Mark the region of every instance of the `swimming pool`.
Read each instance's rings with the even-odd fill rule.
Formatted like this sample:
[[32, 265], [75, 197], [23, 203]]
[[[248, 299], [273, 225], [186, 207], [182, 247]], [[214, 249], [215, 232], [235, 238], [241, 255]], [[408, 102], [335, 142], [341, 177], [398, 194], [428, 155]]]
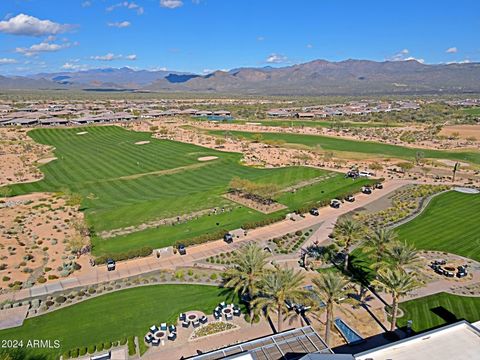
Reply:
[[359, 343], [365, 340], [357, 333], [345, 323], [342, 319], [338, 318], [334, 319], [334, 323], [337, 329], [338, 329], [349, 345]]

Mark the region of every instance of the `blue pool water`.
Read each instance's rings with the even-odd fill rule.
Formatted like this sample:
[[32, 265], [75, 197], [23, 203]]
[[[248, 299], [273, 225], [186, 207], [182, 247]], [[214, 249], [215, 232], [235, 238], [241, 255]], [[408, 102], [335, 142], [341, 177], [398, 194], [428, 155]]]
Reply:
[[359, 335], [345, 323], [342, 319], [338, 318], [337, 317], [334, 321], [335, 325], [339, 331], [340, 331], [347, 342], [348, 344], [352, 344], [360, 342], [364, 340], [360, 335]]

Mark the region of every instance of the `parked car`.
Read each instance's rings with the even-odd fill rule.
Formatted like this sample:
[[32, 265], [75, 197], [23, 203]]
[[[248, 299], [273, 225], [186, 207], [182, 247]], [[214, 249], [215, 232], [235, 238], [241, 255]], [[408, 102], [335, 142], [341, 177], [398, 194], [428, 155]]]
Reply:
[[186, 249], [185, 245], [181, 244], [179, 244], [177, 248], [178, 249], [178, 253], [181, 255], [186, 255]]
[[337, 199], [332, 199], [330, 203], [330, 205], [332, 208], [336, 208], [336, 209], [340, 208], [341, 202]]
[[317, 208], [313, 208], [311, 209], [310, 209], [309, 213], [314, 216], [319, 216], [319, 210]]
[[349, 202], [353, 202], [355, 201], [355, 197], [352, 195], [348, 195], [345, 197], [345, 201]]
[[114, 271], [116, 267], [116, 264], [114, 260], [112, 259], [107, 259], [107, 270], [110, 271]]
[[360, 171], [359, 173], [359, 177], [370, 177], [374, 176], [374, 174], [370, 172], [366, 171]]
[[226, 233], [224, 236], [224, 241], [229, 244], [233, 242], [233, 237], [230, 233]]

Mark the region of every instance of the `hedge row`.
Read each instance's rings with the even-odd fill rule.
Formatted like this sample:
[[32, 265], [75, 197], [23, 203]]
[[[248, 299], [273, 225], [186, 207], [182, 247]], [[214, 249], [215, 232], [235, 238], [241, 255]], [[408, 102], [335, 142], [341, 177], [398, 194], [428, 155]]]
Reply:
[[134, 338], [135, 337], [132, 336], [128, 337], [128, 352], [129, 356], [134, 356], [136, 353], [136, 347], [135, 343]]
[[112, 348], [112, 346], [124, 345], [127, 343], [127, 339], [125, 338], [119, 341], [114, 341], [112, 344], [112, 341], [106, 341], [102, 343], [95, 345], [91, 345], [87, 347], [83, 347], [72, 349], [63, 353], [63, 359], [77, 358], [77, 357], [86, 355], [87, 353], [91, 355], [97, 352], [100, 352], [104, 350], [108, 350]]
[[117, 253], [110, 255], [105, 255], [97, 257], [95, 260], [97, 264], [103, 264], [107, 262], [107, 259], [112, 259], [115, 261], [119, 261], [131, 259], [139, 257], [143, 257], [150, 256], [153, 252], [153, 248], [151, 247], [146, 246], [141, 248], [129, 250], [128, 252]]

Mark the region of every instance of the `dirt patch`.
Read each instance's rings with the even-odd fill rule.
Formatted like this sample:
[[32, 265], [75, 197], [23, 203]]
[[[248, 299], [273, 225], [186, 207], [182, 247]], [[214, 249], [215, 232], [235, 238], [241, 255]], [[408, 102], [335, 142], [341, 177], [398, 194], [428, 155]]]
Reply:
[[261, 204], [255, 201], [241, 196], [237, 194], [230, 193], [222, 195], [227, 199], [247, 207], [266, 214], [272, 213], [281, 210], [288, 208], [284, 205], [279, 203], [274, 203], [266, 205], [267, 204]]
[[219, 158], [216, 156], [206, 156], [204, 157], [200, 157], [199, 156], [198, 161], [204, 162], [205, 161], [209, 161], [214, 160]]
[[470, 166], [470, 164], [465, 162], [454, 161], [452, 160], [442, 159], [437, 161], [443, 164], [448, 166], [452, 166], [453, 167], [458, 162], [460, 166], [466, 166], [466, 167]]
[[440, 135], [450, 136], [454, 135], [464, 139], [472, 138], [476, 138], [476, 140], [480, 140], [480, 125], [454, 125], [450, 126], [446, 126], [441, 129]]
[[148, 144], [151, 142], [149, 141], [138, 141], [140, 142], [136, 142], [135, 145], [143, 145]]
[[77, 235], [74, 223], [83, 222], [83, 215], [74, 208], [67, 205], [64, 199], [49, 194], [37, 193], [9, 198], [0, 198], [1, 205], [0, 212], [0, 288], [2, 293], [8, 289], [15, 290], [36, 283], [41, 276], [46, 281], [53, 280], [70, 275], [74, 265], [72, 261], [78, 263], [83, 270], [88, 268], [88, 256], [81, 256], [78, 260], [69, 249], [69, 240]]
[[45, 164], [55, 160], [58, 158], [54, 157], [48, 157], [50, 158], [45, 158], [37, 160], [37, 163], [41, 164]]
[[84, 135], [89, 133], [86, 131], [82, 131], [84, 132], [78, 132], [75, 134], [80, 135]]

